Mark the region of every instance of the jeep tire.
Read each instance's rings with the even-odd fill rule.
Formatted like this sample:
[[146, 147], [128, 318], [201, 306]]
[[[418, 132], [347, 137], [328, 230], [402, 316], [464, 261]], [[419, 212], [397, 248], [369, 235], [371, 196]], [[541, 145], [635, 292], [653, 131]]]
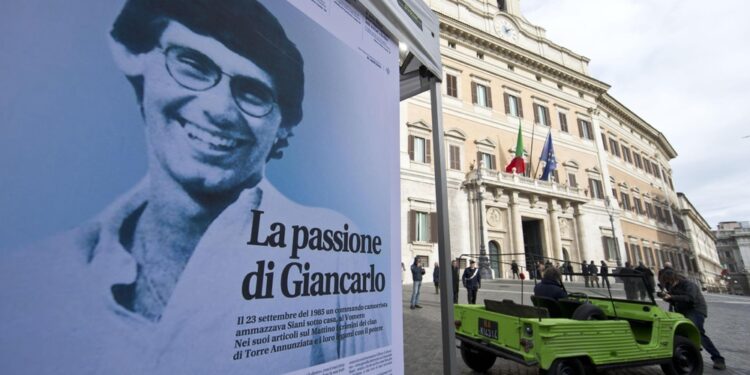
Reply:
[[553, 361], [549, 369], [545, 371], [540, 369], [539, 373], [543, 375], [583, 375], [589, 373], [584, 365], [579, 358], [563, 358], [561, 359], [557, 359]]
[[703, 373], [703, 361], [700, 349], [692, 341], [685, 337], [676, 335], [673, 344], [673, 357], [669, 363], [662, 364], [661, 368], [666, 375], [698, 375]]
[[461, 345], [461, 356], [466, 365], [476, 372], [484, 373], [492, 367], [496, 359], [496, 356], [488, 352], [469, 344], [462, 342]]

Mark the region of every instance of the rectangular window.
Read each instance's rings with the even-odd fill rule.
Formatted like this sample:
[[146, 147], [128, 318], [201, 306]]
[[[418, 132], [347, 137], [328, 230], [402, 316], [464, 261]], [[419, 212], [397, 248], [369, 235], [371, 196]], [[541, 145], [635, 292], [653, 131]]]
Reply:
[[654, 208], [656, 215], [656, 217], [659, 222], [663, 222], [664, 220], [664, 215], [663, 215], [661, 207], [655, 205]]
[[459, 146], [455, 145], [450, 145], [449, 148], [450, 160], [450, 164], [449, 169], [459, 170], [461, 169], [460, 148]]
[[437, 214], [414, 210], [409, 210], [409, 238], [410, 242], [436, 242], [437, 238]]
[[652, 164], [651, 169], [652, 167], [652, 173], [655, 177], [659, 178], [660, 176], [659, 170], [659, 166], [655, 162], [651, 162]]
[[566, 132], [566, 133], [569, 132], [567, 122], [567, 117], [565, 113], [560, 112], [560, 113], [557, 114], [559, 115], [560, 127], [561, 131]]
[[589, 179], [589, 188], [591, 192], [591, 198], [596, 199], [604, 199], [604, 197], [602, 185], [601, 181], [594, 179]]
[[557, 169], [555, 169], [554, 171], [553, 169], [552, 181], [559, 183], [559, 175]]
[[508, 114], [516, 117], [523, 118], [522, 109], [522, 103], [519, 97], [506, 93], [504, 93], [504, 102], [507, 115]]
[[489, 87], [472, 81], [472, 102], [483, 107], [492, 108], [491, 101], [491, 91]]
[[635, 261], [634, 266], [637, 266], [639, 262], [646, 262], [643, 256], [647, 256], [647, 251], [645, 251], [649, 248], [645, 247], [643, 249], [643, 254], [641, 251], [641, 247], [638, 245], [631, 245], [634, 251], [634, 255]]
[[428, 214], [424, 212], [416, 212], [416, 241], [427, 242], [429, 241], [429, 225]]
[[614, 139], [610, 137], [609, 140], [610, 152], [614, 155], [618, 157], [622, 156], [620, 154], [619, 143]]
[[422, 267], [429, 267], [430, 265], [429, 260], [429, 256], [428, 256], [418, 255], [420, 256], [416, 256], [417, 261], [420, 263]]
[[635, 207], [635, 212], [641, 215], [644, 213], [643, 210], [642, 203], [640, 199], [634, 197], [633, 199], [634, 209]]
[[631, 211], [632, 209], [630, 201], [629, 195], [625, 193], [621, 193], [620, 196], [621, 206], [624, 210]]
[[605, 132], [601, 131], [601, 137], [603, 148], [604, 150], [608, 152], [609, 150], [608, 146], [608, 142], [607, 138], [604, 133]]
[[622, 154], [623, 160], [629, 163], [632, 163], [632, 159], [630, 149], [627, 147], [623, 145], [622, 148]]
[[672, 217], [671, 210], [668, 208], [666, 208], [662, 211], [664, 211], [664, 215], [666, 223], [671, 226], [673, 224], [672, 221]]
[[654, 213], [652, 204], [648, 202], [645, 202], [646, 212], [647, 216], [650, 218], [654, 218]]
[[540, 124], [546, 126], [550, 126], [549, 112], [547, 107], [539, 104], [533, 103], [534, 111], [534, 120], [536, 124]]
[[605, 255], [607, 260], [612, 260], [617, 258], [616, 254], [616, 250], [614, 240], [612, 237], [603, 236], [602, 239], [603, 246]]
[[568, 185], [571, 187], [575, 187], [579, 186], [577, 184], [576, 175], [573, 173], [569, 173], [568, 176]]
[[646, 257], [646, 261], [648, 265], [653, 266], [657, 265], [654, 263], [656, 263], [654, 258], [652, 249], [649, 247], [644, 247], [644, 252]]
[[483, 152], [478, 152], [478, 159], [482, 162], [484, 167], [491, 170], [496, 170], [496, 159], [495, 155]]
[[448, 96], [455, 97], [457, 98], [457, 77], [453, 75], [449, 74], [446, 74], [446, 88], [447, 92], [446, 92]]
[[670, 188], [670, 189], [674, 191], [673, 181], [671, 177], [668, 177], [668, 181]]
[[594, 139], [592, 130], [591, 123], [587, 121], [582, 119], [578, 119], [578, 122], [579, 134], [581, 138], [592, 140]]
[[424, 163], [431, 163], [431, 144], [430, 140], [417, 136], [409, 135], [409, 151], [410, 160], [417, 162]]
[[643, 166], [640, 154], [639, 154], [634, 151], [633, 153], [633, 157], [636, 167], [643, 169]]
[[644, 155], [643, 159], [645, 170], [647, 173], [652, 174], [651, 163]]

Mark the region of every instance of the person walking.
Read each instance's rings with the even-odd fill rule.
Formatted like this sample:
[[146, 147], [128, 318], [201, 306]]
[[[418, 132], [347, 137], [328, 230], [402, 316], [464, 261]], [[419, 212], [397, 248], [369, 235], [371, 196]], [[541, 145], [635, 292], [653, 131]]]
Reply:
[[599, 283], [598, 274], [598, 269], [596, 265], [595, 264], [594, 260], [591, 260], [589, 265], [590, 281], [591, 287], [593, 287], [595, 282], [596, 283], [596, 287], [599, 288], [601, 287]]
[[411, 270], [413, 282], [413, 289], [411, 299], [411, 305], [409, 309], [422, 308], [418, 303], [420, 290], [423, 276], [425, 272], [418, 257], [415, 257], [412, 265], [411, 266]]
[[607, 288], [611, 288], [608, 278], [609, 272], [607, 263], [603, 260], [601, 260], [600, 263], [599, 274], [601, 275], [602, 283], [603, 287], [606, 283]]
[[467, 299], [469, 304], [476, 304], [476, 299], [478, 290], [481, 286], [481, 276], [474, 260], [470, 260], [470, 265], [465, 269], [462, 277], [463, 283], [467, 291]]
[[511, 264], [512, 277], [513, 279], [517, 279], [519, 276], [519, 267], [516, 261], [517, 260], [513, 260]]
[[452, 267], [452, 276], [453, 298], [453, 303], [456, 304], [458, 303], [459, 285], [459, 277], [460, 279], [459, 270], [459, 264], [458, 260], [453, 260], [451, 265]]
[[589, 267], [585, 260], [583, 260], [581, 264], [582, 269], [582, 273], [584, 280], [586, 289], [587, 287], [588, 289], [590, 282], [589, 271]]
[[660, 282], [669, 291], [662, 295], [662, 299], [674, 307], [674, 311], [682, 314], [693, 322], [699, 330], [701, 335], [701, 345], [710, 355], [713, 362], [713, 369], [726, 370], [725, 358], [720, 353], [711, 340], [705, 333], [704, 324], [707, 317], [707, 305], [701, 291], [699, 286], [687, 279], [683, 276], [678, 274], [671, 269], [667, 269], [661, 273]]
[[435, 288], [435, 293], [438, 294], [439, 292], [439, 265], [436, 261], [434, 264], [433, 275], [433, 281]]

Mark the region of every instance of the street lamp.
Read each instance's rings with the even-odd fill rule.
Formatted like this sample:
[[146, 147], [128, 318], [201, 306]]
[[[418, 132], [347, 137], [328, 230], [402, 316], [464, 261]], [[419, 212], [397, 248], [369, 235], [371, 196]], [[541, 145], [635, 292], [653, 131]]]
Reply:
[[622, 266], [618, 242], [615, 234], [614, 217], [615, 208], [612, 206], [610, 197], [606, 197], [605, 204], [607, 212], [608, 212], [611, 225], [612, 232], [614, 245], [615, 246], [616, 264], [617, 268], [620, 268]]
[[485, 247], [484, 230], [483, 225], [484, 221], [483, 217], [482, 194], [482, 177], [481, 173], [483, 165], [483, 161], [479, 160], [476, 177], [477, 193], [477, 197], [479, 213], [479, 229], [480, 255], [478, 261], [479, 265], [480, 277], [486, 280], [491, 278], [491, 272], [489, 268], [489, 259], [487, 255]]

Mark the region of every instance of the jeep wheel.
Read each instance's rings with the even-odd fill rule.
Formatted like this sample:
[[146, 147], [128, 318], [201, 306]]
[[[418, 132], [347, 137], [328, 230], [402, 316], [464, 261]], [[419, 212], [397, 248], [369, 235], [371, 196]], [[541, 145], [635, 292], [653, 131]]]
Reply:
[[488, 352], [462, 342], [461, 345], [461, 356], [466, 365], [476, 372], [485, 372], [491, 368], [496, 360], [496, 356]]
[[588, 373], [584, 365], [579, 359], [575, 358], [567, 358], [563, 359], [557, 359], [553, 361], [550, 367], [547, 371], [540, 370], [540, 374], [551, 375], [580, 375]]
[[685, 337], [681, 336], [675, 336], [674, 341], [673, 356], [670, 362], [661, 366], [664, 373], [668, 375], [698, 375], [703, 373], [703, 361], [700, 350], [694, 343]]

